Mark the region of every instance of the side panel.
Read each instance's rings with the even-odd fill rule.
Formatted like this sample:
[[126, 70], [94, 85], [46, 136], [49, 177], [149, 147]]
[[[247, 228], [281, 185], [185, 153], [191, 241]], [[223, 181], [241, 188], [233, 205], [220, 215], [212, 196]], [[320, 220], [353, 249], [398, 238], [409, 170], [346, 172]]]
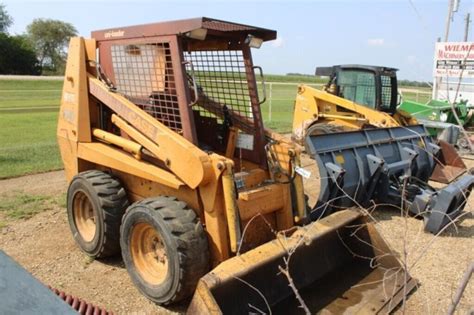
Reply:
[[58, 121], [57, 134], [58, 142], [68, 182], [80, 170], [80, 163], [77, 158], [77, 142], [90, 142], [91, 140], [87, 77], [86, 66], [85, 42], [83, 38], [79, 37], [71, 38], [69, 48], [61, 104]]
[[144, 198], [160, 196], [173, 196], [186, 203], [189, 207], [193, 209], [203, 222], [203, 213], [199, 204], [198, 198], [196, 190], [191, 189], [186, 186], [181, 186], [178, 188], [172, 188], [144, 178], [139, 176], [137, 176], [114, 169], [110, 169], [112, 173], [120, 179], [124, 186], [129, 196], [129, 200], [133, 202], [144, 199]]

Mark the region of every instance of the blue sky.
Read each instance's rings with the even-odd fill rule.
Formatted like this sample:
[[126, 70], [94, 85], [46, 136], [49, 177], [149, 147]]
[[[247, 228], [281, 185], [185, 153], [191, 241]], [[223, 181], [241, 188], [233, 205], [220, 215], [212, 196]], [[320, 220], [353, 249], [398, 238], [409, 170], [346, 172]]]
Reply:
[[[447, 11], [448, 0], [431, 1], [423, 0], [334, 1], [220, 1], [216, 0], [184, 1], [121, 0], [83, 1], [1, 0], [15, 20], [9, 32], [19, 34], [25, 31], [27, 25], [35, 18], [49, 18], [58, 19], [72, 23], [78, 30], [80, 35], [88, 37], [93, 30], [177, 19], [205, 16], [268, 28], [277, 30], [279, 38], [275, 41], [265, 43], [260, 50], [254, 50], [254, 63], [262, 66], [266, 73], [284, 74], [290, 72], [295, 72], [311, 74], [316, 66], [350, 63], [370, 64], [392, 66], [400, 69], [399, 78], [403, 79], [432, 81], [432, 73], [434, 45], [437, 38], [443, 36]], [[471, 19], [474, 20], [474, 0], [460, 0], [459, 12], [455, 13], [450, 35], [450, 41], [461, 41], [464, 33], [464, 19], [467, 12], [471, 12]], [[474, 41], [473, 27], [471, 23], [469, 40]]]

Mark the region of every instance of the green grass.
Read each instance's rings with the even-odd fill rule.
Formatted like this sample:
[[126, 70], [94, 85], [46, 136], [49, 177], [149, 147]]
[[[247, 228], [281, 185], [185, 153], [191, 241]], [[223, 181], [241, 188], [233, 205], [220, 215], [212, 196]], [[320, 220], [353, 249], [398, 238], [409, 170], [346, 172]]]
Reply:
[[20, 80], [0, 79], [0, 91], [5, 90], [19, 90], [17, 91], [26, 90], [51, 90], [49, 89], [61, 90], [63, 85], [63, 81], [59, 80]]
[[423, 93], [424, 94], [418, 93], [408, 92], [404, 92], [403, 94], [403, 98], [407, 100], [414, 101], [420, 103], [426, 103], [431, 100], [431, 94], [427, 94]]
[[62, 86], [63, 82], [61, 81], [45, 80], [0, 80], [0, 109], [5, 108], [37, 107], [48, 107], [55, 106], [59, 107]]
[[52, 198], [51, 196], [39, 195], [35, 195], [27, 194], [22, 192], [18, 192], [11, 195], [0, 195], [0, 211], [5, 218], [10, 219], [26, 219], [32, 217], [33, 215], [43, 211], [50, 207]]
[[8, 108], [31, 107], [35, 107], [52, 106], [59, 107], [61, 92], [59, 91], [35, 91], [33, 90], [24, 92], [10, 91], [0, 91], [0, 108]]
[[[326, 83], [328, 79], [326, 78], [322, 78], [311, 75], [278, 75], [266, 74], [264, 79], [268, 82], [282, 82], [289, 83], [287, 82], [296, 83], [324, 84]], [[258, 76], [256, 80], [259, 80]]]
[[[62, 83], [61, 81], [39, 80], [0, 80], [0, 178], [13, 177], [31, 173], [35, 173], [58, 169], [62, 167], [55, 135]], [[27, 109], [14, 113], [7, 111], [1, 112], [6, 108], [40, 108], [46, 106], [54, 106], [49, 111], [41, 112], [35, 112]]]
[[57, 112], [43, 112], [39, 113], [0, 113], [0, 137], [1, 141], [0, 150], [0, 178], [12, 177], [30, 173], [35, 173], [58, 169], [62, 167], [55, 135], [56, 131]]
[[66, 194], [64, 193], [57, 196], [41, 195], [34, 195], [25, 193], [21, 191], [17, 191], [9, 194], [0, 194], [0, 229], [8, 225], [11, 221], [30, 218], [36, 214], [51, 209], [55, 206], [66, 207]]

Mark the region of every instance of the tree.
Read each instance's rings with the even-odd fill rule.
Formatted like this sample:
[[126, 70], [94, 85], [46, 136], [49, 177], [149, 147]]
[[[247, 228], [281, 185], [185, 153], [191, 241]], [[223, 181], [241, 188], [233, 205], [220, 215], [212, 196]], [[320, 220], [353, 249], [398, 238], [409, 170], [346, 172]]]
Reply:
[[38, 75], [42, 72], [34, 50], [27, 38], [24, 36], [10, 36], [0, 32], [0, 74], [34, 75]]
[[57, 73], [61, 73], [64, 71], [66, 55], [66, 48], [70, 38], [77, 35], [77, 31], [72, 24], [58, 20], [46, 19], [35, 19], [27, 28], [27, 34], [35, 49], [40, 64], [46, 72]]
[[5, 5], [1, 4], [0, 5], [0, 33], [7, 33], [8, 28], [12, 25], [13, 21], [13, 19], [8, 13], [5, 8]]

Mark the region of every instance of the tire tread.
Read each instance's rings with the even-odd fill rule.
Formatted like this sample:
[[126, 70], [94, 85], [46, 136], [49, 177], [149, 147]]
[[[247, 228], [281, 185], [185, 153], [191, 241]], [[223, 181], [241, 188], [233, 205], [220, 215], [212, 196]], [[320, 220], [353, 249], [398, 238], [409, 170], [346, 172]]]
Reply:
[[167, 224], [176, 243], [178, 252], [180, 281], [174, 294], [164, 305], [173, 303], [192, 295], [200, 278], [208, 271], [209, 265], [209, 258], [208, 242], [201, 223], [194, 210], [190, 209], [184, 202], [178, 200], [174, 197], [164, 196], [145, 199], [136, 203], [138, 205], [145, 205], [153, 209], [164, 221]]
[[102, 242], [97, 245], [101, 248], [98, 253], [94, 255], [94, 258], [102, 258], [111, 256], [120, 252], [120, 228], [122, 217], [128, 205], [128, 201], [126, 192], [119, 181], [110, 174], [96, 170], [91, 170], [89, 171], [82, 172], [75, 176], [73, 180], [77, 178], [81, 178], [87, 181], [93, 188], [98, 197], [100, 203], [100, 207], [99, 211], [102, 211], [102, 215], [104, 223], [104, 228]]

